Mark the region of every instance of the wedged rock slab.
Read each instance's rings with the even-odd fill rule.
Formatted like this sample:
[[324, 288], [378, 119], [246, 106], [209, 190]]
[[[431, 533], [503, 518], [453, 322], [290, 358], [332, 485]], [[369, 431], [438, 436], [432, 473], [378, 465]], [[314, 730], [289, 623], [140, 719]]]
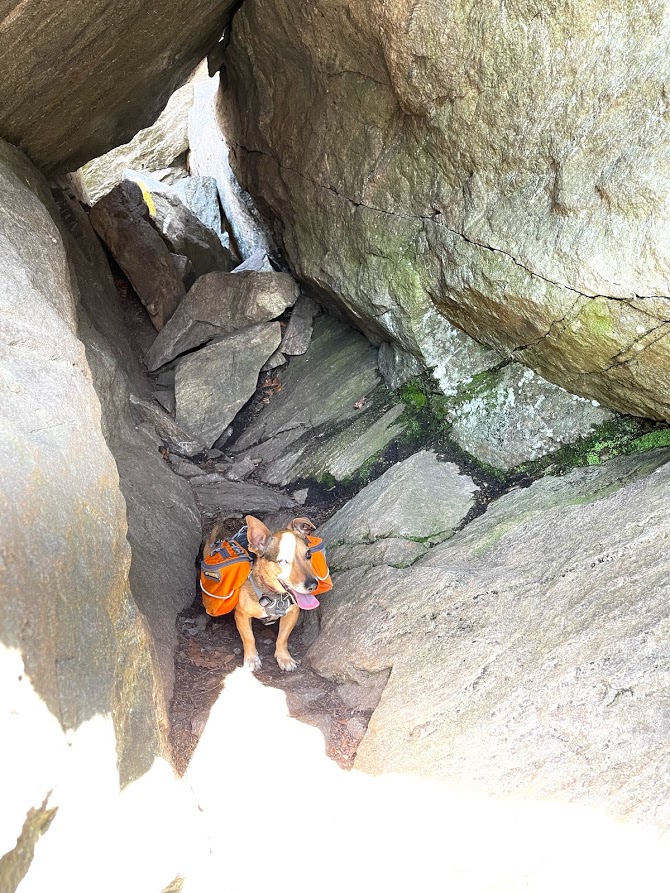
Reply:
[[90, 214], [90, 222], [127, 276], [148, 312], [154, 327], [159, 331], [172, 315], [185, 294], [184, 284], [174, 265], [170, 252], [149, 219], [149, 211], [138, 184], [125, 180], [92, 207]]
[[130, 394], [129, 399], [132, 412], [137, 421], [147, 423], [153, 428], [160, 439], [170, 450], [180, 455], [190, 458], [206, 451], [206, 444], [201, 440], [194, 438], [192, 434], [181, 427], [167, 412], [162, 410], [156, 405]]
[[172, 253], [184, 255], [190, 259], [197, 278], [215, 270], [227, 272], [234, 268], [236, 261], [230, 249], [222, 244], [220, 236], [201, 222], [198, 218], [182, 201], [175, 188], [162, 184], [156, 186], [141, 175], [136, 175], [134, 181], [150, 193], [152, 204], [152, 218]]
[[[310, 478], [320, 481], [331, 477], [338, 481], [342, 481], [353, 476], [367, 460], [381, 452], [403, 432], [404, 426], [402, 415], [405, 409], [404, 404], [395, 404], [385, 411], [374, 422], [372, 412], [362, 414], [359, 418], [330, 430], [328, 425], [324, 430], [313, 430], [288, 443], [290, 432], [277, 438], [278, 444], [272, 444], [273, 455], [279, 453], [278, 457], [263, 463], [258, 474], [259, 478], [267, 483], [283, 486], [302, 478]], [[251, 447], [247, 455], [267, 456], [266, 443], [259, 449]]]
[[464, 449], [480, 461], [501, 469], [508, 470], [522, 463], [536, 459], [589, 434], [594, 427], [612, 418], [612, 413], [594, 401], [575, 396], [547, 381], [525, 367], [513, 363], [487, 376], [469, 395], [448, 408], [447, 417], [451, 423], [450, 437]]
[[222, 474], [212, 473], [191, 478], [191, 482], [197, 502], [202, 512], [222, 518], [242, 516], [246, 514], [273, 512], [294, 507], [294, 501], [286, 495], [254, 483], [229, 481]]
[[395, 537], [389, 537], [377, 540], [370, 544], [363, 544], [345, 543], [327, 548], [328, 563], [332, 571], [346, 571], [354, 568], [374, 566], [408, 567], [424, 555], [429, 548], [428, 544]]
[[356, 767], [372, 774], [398, 773], [438, 779], [463, 790], [488, 796], [573, 801], [624, 819], [635, 820], [666, 836], [670, 830], [670, 718], [667, 695], [670, 684], [670, 642], [666, 604], [670, 594], [670, 555], [658, 545], [670, 538], [670, 463], [651, 470], [670, 455], [665, 452], [614, 461], [601, 467], [575, 471], [565, 478], [543, 481], [503, 497], [483, 515], [410, 569], [351, 570], [338, 577], [333, 597], [323, 601], [321, 634], [308, 653], [309, 663], [320, 673], [342, 681], [391, 669], [389, 680], [358, 751]]
[[302, 295], [297, 301], [285, 330], [280, 347], [282, 353], [290, 356], [303, 355], [309, 347], [313, 329], [313, 319], [319, 309], [317, 304], [309, 297]]
[[233, 452], [240, 452], [286, 432], [293, 432], [296, 438], [306, 431], [327, 423], [344, 421], [362, 413], [355, 404], [368, 396], [379, 383], [375, 350], [363, 336], [333, 318], [322, 315], [317, 318], [310, 348], [304, 355], [293, 359], [287, 369], [278, 373], [282, 390], [274, 396], [269, 404], [246, 429], [231, 448]]
[[266, 250], [261, 248], [256, 250], [232, 271], [238, 273], [247, 271], [266, 272], [275, 272], [271, 264]]
[[224, 337], [181, 359], [177, 365], [175, 382], [176, 422], [211, 447], [255, 391], [260, 370], [267, 359], [277, 348], [281, 338], [280, 323], [268, 323], [254, 326]]
[[156, 338], [145, 358], [148, 368], [153, 371], [183, 353], [218, 336], [227, 334], [257, 323], [273, 320], [296, 301], [298, 294], [298, 286], [289, 274], [248, 271], [243, 273], [232, 274], [215, 272], [199, 278], [180, 305], [169, 326]]
[[176, 194], [188, 209], [203, 225], [216, 234], [224, 247], [230, 249], [230, 240], [228, 235], [223, 229], [216, 181], [213, 177], [197, 176], [192, 175], [176, 182], [173, 187]]
[[218, 235], [200, 222], [197, 218], [176, 195], [163, 195], [151, 193], [157, 213], [153, 217], [157, 226], [171, 250], [176, 254], [183, 254], [192, 262], [196, 278], [219, 269], [225, 273], [233, 269], [235, 261], [229, 249], [223, 246]]
[[469, 477], [462, 475], [455, 464], [441, 462], [432, 451], [422, 451], [395, 465], [361, 491], [321, 527], [321, 535], [328, 544], [371, 543], [388, 537], [437, 541], [446, 539], [466, 516], [479, 489]]
[[213, 178], [186, 175], [171, 182], [156, 173], [128, 168], [124, 172], [124, 178], [138, 183], [142, 190], [156, 225], [168, 243], [182, 245], [196, 266], [197, 276], [215, 269], [230, 271], [238, 261], [237, 253], [232, 250], [228, 233], [223, 229], [216, 183]]

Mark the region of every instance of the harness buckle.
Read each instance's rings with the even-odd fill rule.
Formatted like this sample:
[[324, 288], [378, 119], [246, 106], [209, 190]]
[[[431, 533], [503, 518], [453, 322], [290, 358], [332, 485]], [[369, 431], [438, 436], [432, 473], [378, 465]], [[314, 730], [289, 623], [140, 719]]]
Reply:
[[268, 595], [262, 595], [259, 599], [259, 603], [270, 617], [280, 617], [285, 616], [291, 606], [292, 601], [289, 597], [277, 595], [273, 598]]

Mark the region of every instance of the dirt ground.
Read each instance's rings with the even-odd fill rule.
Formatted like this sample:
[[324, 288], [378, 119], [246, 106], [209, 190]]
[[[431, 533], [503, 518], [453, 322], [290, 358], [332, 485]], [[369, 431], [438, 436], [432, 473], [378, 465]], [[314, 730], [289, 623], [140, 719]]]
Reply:
[[[171, 707], [171, 741], [176, 767], [181, 774], [185, 771], [205, 725], [210, 710], [225, 683], [226, 676], [242, 664], [242, 648], [232, 615], [216, 618], [209, 618], [197, 602], [178, 617], [179, 644], [176, 658], [174, 698]], [[263, 667], [254, 674], [263, 684], [283, 690], [286, 694], [290, 715], [319, 729], [324, 736], [327, 755], [345, 769], [351, 768], [359, 744], [366, 730], [371, 712], [345, 706], [337, 692], [337, 684], [320, 677], [302, 663], [296, 672], [287, 673], [280, 670], [274, 659], [274, 647], [278, 625], [266, 626], [254, 620], [254, 632]], [[304, 625], [293, 631], [289, 644], [292, 655], [301, 662], [307, 649], [304, 639], [313, 636], [311, 626]]]

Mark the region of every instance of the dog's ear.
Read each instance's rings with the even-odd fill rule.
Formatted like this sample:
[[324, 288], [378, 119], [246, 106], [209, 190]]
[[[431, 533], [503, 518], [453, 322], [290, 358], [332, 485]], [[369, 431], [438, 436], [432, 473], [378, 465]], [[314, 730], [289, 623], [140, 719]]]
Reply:
[[263, 522], [253, 516], [247, 515], [245, 519], [247, 526], [247, 536], [250, 550], [258, 555], [263, 554], [272, 535], [270, 531]]
[[295, 533], [303, 539], [312, 531], [316, 529], [316, 527], [308, 518], [296, 518], [289, 523], [287, 528]]

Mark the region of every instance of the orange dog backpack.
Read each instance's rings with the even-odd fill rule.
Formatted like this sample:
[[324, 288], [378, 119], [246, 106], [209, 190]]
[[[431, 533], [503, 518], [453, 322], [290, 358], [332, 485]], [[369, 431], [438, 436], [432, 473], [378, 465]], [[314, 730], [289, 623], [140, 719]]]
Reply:
[[327, 592], [332, 589], [333, 585], [326, 559], [325, 547], [321, 538], [308, 535], [306, 537], [309, 549], [308, 549], [311, 559], [312, 568], [318, 584], [312, 595], [317, 596]]
[[[200, 583], [203, 605], [210, 616], [219, 616], [232, 612], [238, 603], [240, 590], [250, 575], [253, 564], [253, 557], [249, 552], [245, 525], [232, 539], [216, 541], [201, 560]], [[318, 537], [307, 536], [308, 549], [314, 574], [318, 582], [317, 589], [311, 594], [317, 596], [330, 590], [333, 586], [325, 556], [325, 550], [322, 539]]]

